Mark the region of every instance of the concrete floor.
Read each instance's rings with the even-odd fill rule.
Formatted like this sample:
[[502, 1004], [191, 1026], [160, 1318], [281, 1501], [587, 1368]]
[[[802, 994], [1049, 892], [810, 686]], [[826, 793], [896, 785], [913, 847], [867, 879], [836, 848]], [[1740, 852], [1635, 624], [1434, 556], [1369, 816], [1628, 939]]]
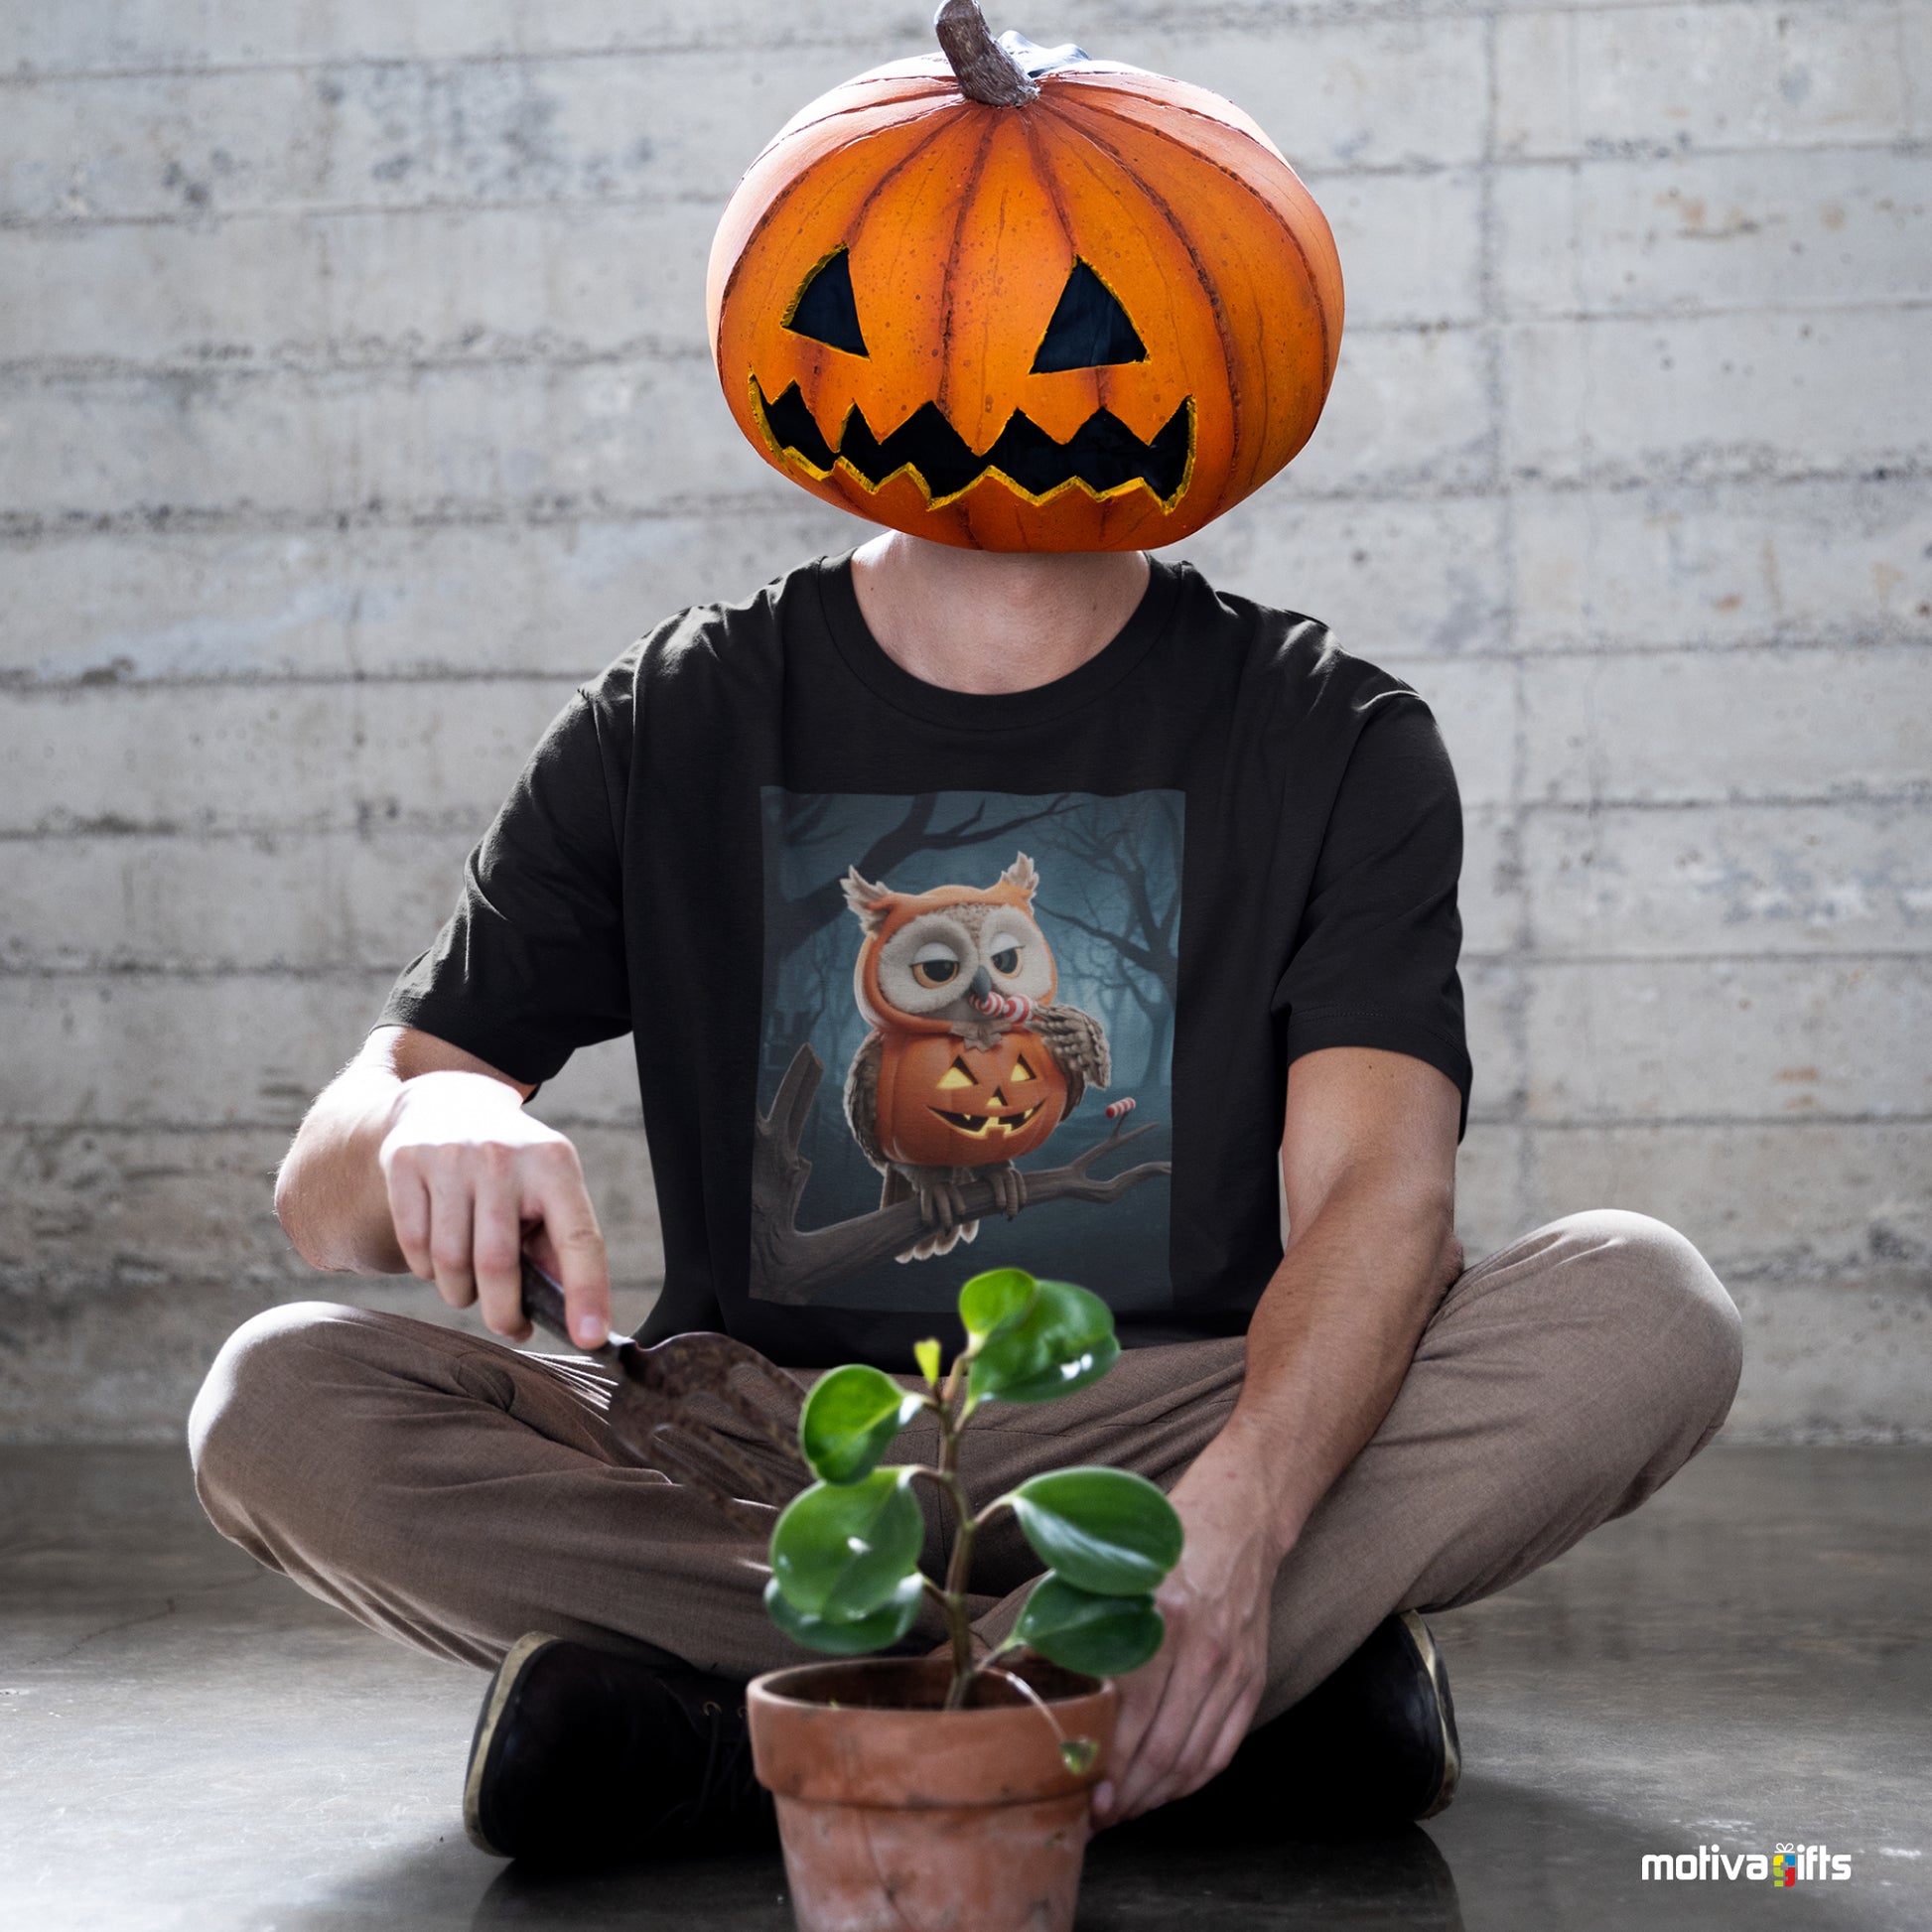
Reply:
[[[1110, 1834], [1091, 1853], [1080, 1920], [1084, 1932], [1157, 1932], [1194, 1918], [1218, 1928], [1625, 1928], [1664, 1932], [1792, 1923], [1869, 1932], [1932, 1926], [1932, 1450], [1718, 1449], [1638, 1516], [1610, 1527], [1504, 1598], [1437, 1620], [1456, 1691], [1468, 1768], [1458, 1802], [1431, 1825], [1379, 1843], [1213, 1852], [1159, 1850]], [[44, 1449], [0, 1453], [0, 1926], [35, 1932], [349, 1932], [510, 1926], [782, 1932], [790, 1923], [777, 1860], [696, 1863], [569, 1881], [531, 1878], [474, 1853], [460, 1833], [457, 1784], [482, 1679], [368, 1636], [241, 1558], [202, 1524], [177, 1453]], [[1639, 1856], [1717, 1844], [1729, 1854], [1823, 1841], [1853, 1860], [1849, 1881], [1807, 1883], [1770, 1901], [1761, 1882], [1640, 1882]]]

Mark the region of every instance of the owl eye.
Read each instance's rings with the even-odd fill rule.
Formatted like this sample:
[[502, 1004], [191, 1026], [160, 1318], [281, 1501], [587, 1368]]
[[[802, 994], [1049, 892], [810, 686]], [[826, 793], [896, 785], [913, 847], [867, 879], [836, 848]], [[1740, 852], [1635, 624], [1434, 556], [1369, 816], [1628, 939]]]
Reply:
[[1017, 946], [1007, 946], [992, 954], [990, 962], [996, 970], [1004, 976], [1012, 977], [1020, 971], [1023, 958], [1023, 949]]
[[928, 988], [942, 987], [954, 980], [959, 972], [959, 959], [954, 950], [935, 940], [922, 946], [911, 963], [912, 976], [919, 985]]

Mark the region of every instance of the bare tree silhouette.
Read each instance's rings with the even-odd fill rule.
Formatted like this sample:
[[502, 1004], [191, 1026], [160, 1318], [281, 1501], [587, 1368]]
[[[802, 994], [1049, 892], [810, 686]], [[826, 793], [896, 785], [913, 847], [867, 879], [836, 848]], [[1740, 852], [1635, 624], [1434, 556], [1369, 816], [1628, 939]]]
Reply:
[[1138, 811], [1160, 814], [1166, 834], [1158, 848], [1176, 857], [1164, 891], [1157, 891], [1147, 862], [1149, 847], [1136, 814], [1118, 810], [1104, 819], [1093, 812], [1059, 821], [1048, 836], [1052, 848], [1080, 862], [1087, 882], [1099, 876], [1118, 885], [1128, 912], [1126, 927], [1102, 914], [1087, 884], [1075, 911], [1067, 897], [1055, 897], [1041, 911], [1112, 948], [1134, 971], [1120, 977], [1149, 1024], [1150, 1041], [1140, 1081], [1158, 1079], [1170, 1048], [1178, 977], [1177, 935], [1180, 906], [1181, 826], [1177, 799], [1169, 792], [1135, 794]]
[[[766, 957], [774, 966], [847, 910], [840, 884], [848, 865], [855, 865], [865, 878], [891, 883], [891, 874], [916, 854], [953, 850], [1027, 832], [1069, 811], [1075, 802], [1071, 794], [1060, 794], [1044, 802], [1029, 801], [1027, 809], [1009, 818], [988, 822], [983, 801], [953, 824], [934, 825], [938, 795], [922, 794], [910, 797], [898, 823], [877, 837], [862, 855], [841, 854], [830, 876], [804, 894], [780, 901], [767, 916]], [[785, 827], [785, 843], [794, 850], [824, 843], [826, 822], [835, 804], [843, 801], [822, 793], [791, 813]]]

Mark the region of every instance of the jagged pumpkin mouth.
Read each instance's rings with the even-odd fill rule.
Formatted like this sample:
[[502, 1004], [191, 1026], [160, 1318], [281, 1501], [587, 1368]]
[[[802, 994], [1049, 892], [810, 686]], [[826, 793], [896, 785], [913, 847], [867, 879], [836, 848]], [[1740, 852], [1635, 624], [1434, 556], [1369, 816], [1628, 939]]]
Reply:
[[929, 1109], [942, 1120], [959, 1131], [976, 1138], [997, 1137], [1019, 1132], [1036, 1115], [1044, 1103], [1036, 1103], [1021, 1112], [1002, 1115], [975, 1115], [952, 1112], [937, 1108]]
[[841, 465], [873, 492], [902, 471], [909, 474], [935, 509], [954, 499], [990, 474], [1030, 502], [1037, 504], [1073, 485], [1102, 500], [1144, 486], [1169, 510], [1185, 490], [1195, 455], [1195, 402], [1185, 398], [1151, 441], [1144, 441], [1105, 407], [1095, 411], [1066, 443], [1057, 442], [1020, 410], [1014, 411], [990, 449], [975, 453], [933, 402], [924, 403], [882, 441], [856, 403], [848, 408], [833, 445], [821, 430], [795, 381], [771, 401], [756, 375], [751, 378], [752, 407], [773, 453], [822, 481]]

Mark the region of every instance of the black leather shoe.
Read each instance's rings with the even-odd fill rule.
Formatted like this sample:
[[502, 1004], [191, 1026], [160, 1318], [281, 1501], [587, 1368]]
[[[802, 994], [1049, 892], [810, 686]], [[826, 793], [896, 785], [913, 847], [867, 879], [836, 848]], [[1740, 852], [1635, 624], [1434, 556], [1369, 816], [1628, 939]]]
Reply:
[[1354, 1654], [1299, 1705], [1250, 1736], [1251, 1744], [1279, 1729], [1282, 1735], [1263, 1746], [1278, 1754], [1292, 1753], [1315, 1771], [1332, 1807], [1366, 1822], [1420, 1821], [1440, 1813], [1451, 1802], [1460, 1773], [1460, 1750], [1447, 1669], [1427, 1624], [1415, 1611], [1403, 1611], [1384, 1620]]
[[1460, 1771], [1460, 1752], [1447, 1672], [1427, 1624], [1413, 1611], [1392, 1615], [1332, 1674], [1290, 1711], [1249, 1732], [1227, 1768], [1199, 1790], [1150, 1816], [1166, 1831], [1239, 1841], [1376, 1831], [1437, 1815], [1450, 1803]]
[[750, 1849], [776, 1843], [771, 1801], [753, 1776], [743, 1683], [668, 1667], [533, 1632], [512, 1646], [485, 1693], [471, 1748], [463, 1802], [466, 1830], [476, 1846], [496, 1856], [559, 1864], [587, 1864], [679, 1852]]

